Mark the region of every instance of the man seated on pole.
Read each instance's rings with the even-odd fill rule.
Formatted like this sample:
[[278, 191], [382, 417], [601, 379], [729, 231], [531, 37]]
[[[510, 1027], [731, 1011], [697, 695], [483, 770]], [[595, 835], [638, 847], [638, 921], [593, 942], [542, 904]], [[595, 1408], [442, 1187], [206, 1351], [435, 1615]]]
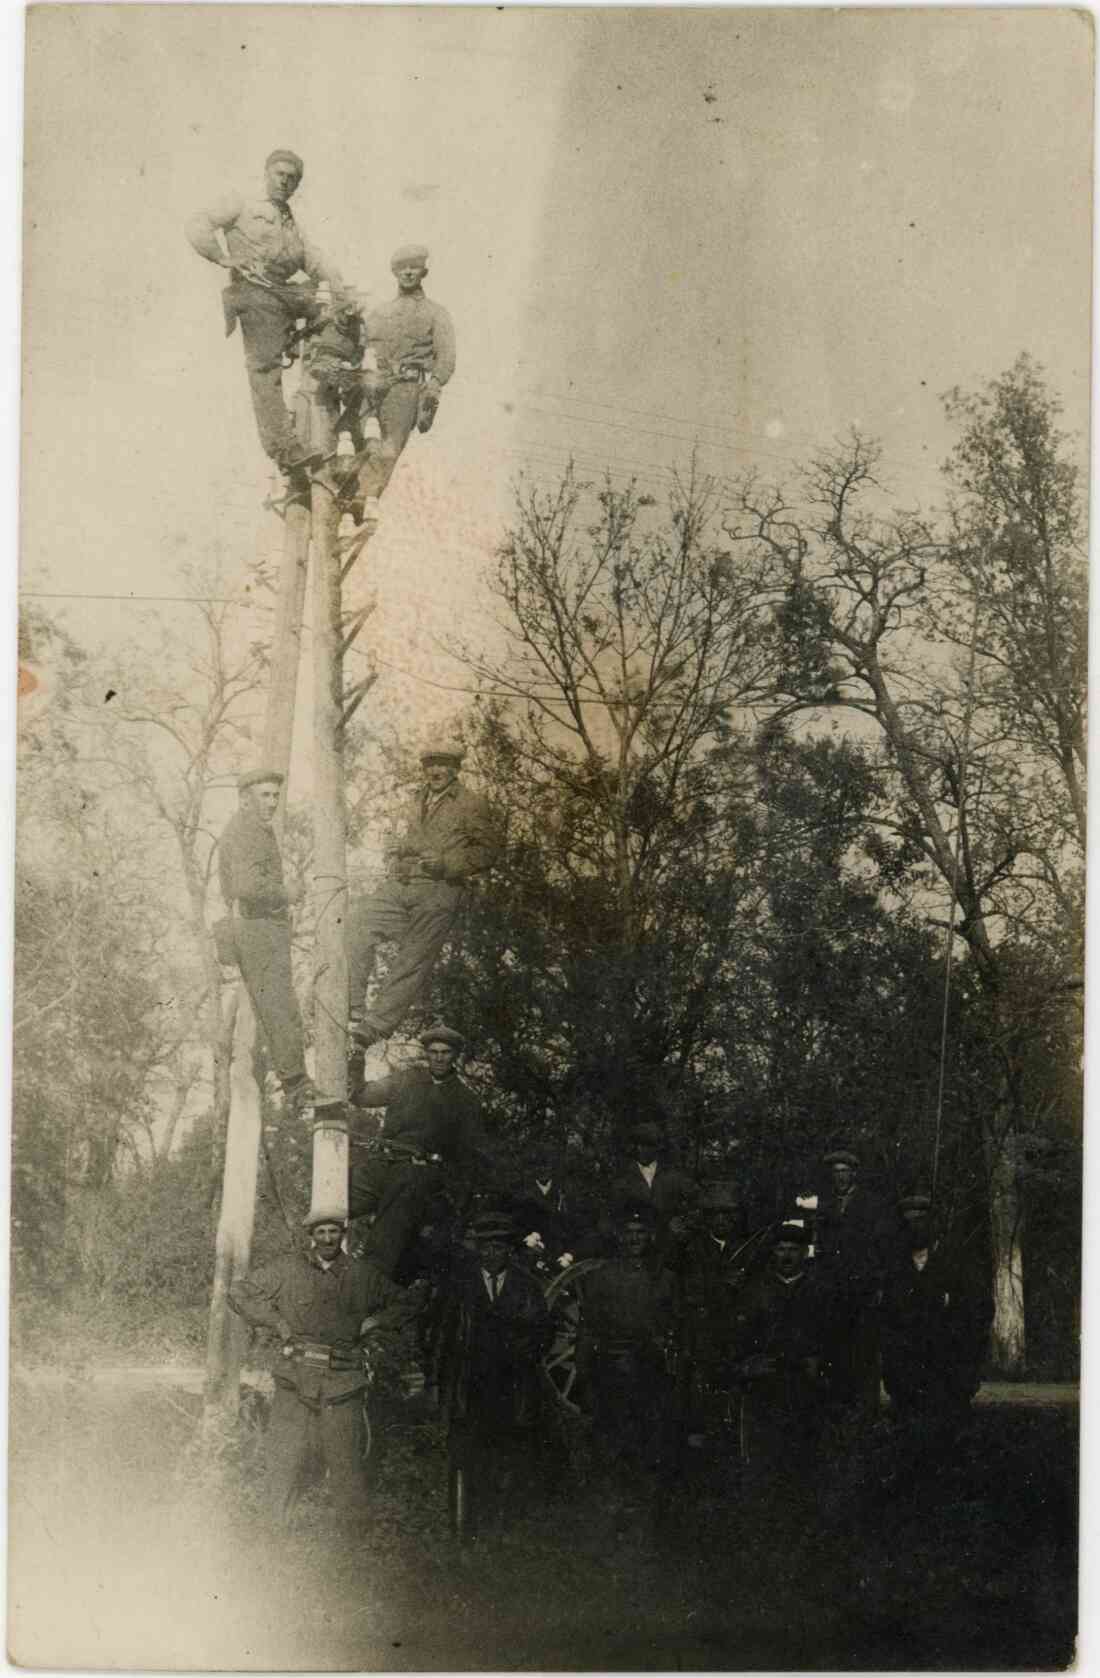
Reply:
[[428, 1061], [358, 1086], [351, 1098], [356, 1108], [386, 1108], [381, 1128], [361, 1114], [351, 1113], [349, 1217], [369, 1217], [370, 1223], [363, 1254], [390, 1279], [396, 1275], [404, 1252], [441, 1192], [448, 1187], [461, 1212], [474, 1170], [491, 1171], [493, 1163], [476, 1096], [457, 1074], [456, 1063], [465, 1042], [461, 1034], [438, 1021], [419, 1037]]
[[[304, 237], [290, 209], [289, 200], [299, 186], [305, 169], [300, 157], [290, 150], [274, 150], [265, 161], [265, 196], [247, 200], [234, 192], [189, 218], [185, 226], [186, 238], [201, 257], [230, 271], [231, 281], [222, 294], [226, 336], [240, 323], [248, 378], [259, 436], [264, 451], [287, 475], [311, 467], [321, 460], [321, 452], [298, 438], [283, 393], [283, 369], [296, 350], [299, 321], [311, 322], [319, 315], [315, 284], [326, 281], [335, 295], [344, 291], [340, 275], [327, 258]], [[304, 273], [313, 284], [291, 282], [297, 273]]]
[[[457, 778], [464, 754], [462, 746], [447, 740], [432, 740], [421, 753], [424, 789], [405, 811], [395, 841], [386, 848], [391, 877], [376, 893], [350, 903], [347, 930], [349, 989], [349, 1084], [353, 1090], [364, 1074], [364, 1053], [371, 1045], [390, 1036], [428, 986], [435, 963], [456, 919], [468, 880], [487, 869], [491, 855], [489, 806]], [[391, 939], [398, 945], [373, 1004], [367, 1009], [366, 998], [378, 944]]]
[[289, 1109], [295, 1112], [314, 1104], [315, 1093], [305, 1067], [303, 1026], [292, 978], [290, 908], [301, 901], [303, 889], [300, 883], [285, 884], [281, 855], [273, 824], [284, 776], [278, 771], [259, 769], [241, 776], [238, 783], [240, 807], [217, 842], [219, 883], [229, 919], [220, 926], [222, 945], [219, 955], [236, 962], [252, 1002], [274, 1070], [281, 1083]]

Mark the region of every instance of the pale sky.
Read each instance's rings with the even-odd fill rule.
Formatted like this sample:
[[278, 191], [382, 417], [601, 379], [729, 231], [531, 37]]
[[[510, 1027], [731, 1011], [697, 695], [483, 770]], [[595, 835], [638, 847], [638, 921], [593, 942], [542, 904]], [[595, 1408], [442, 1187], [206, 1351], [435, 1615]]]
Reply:
[[[635, 465], [651, 487], [700, 440], [703, 465], [724, 476], [751, 464], [778, 474], [853, 423], [882, 438], [900, 501], [936, 498], [936, 467], [949, 445], [937, 397], [949, 384], [978, 385], [1028, 348], [1048, 369], [1075, 429], [1088, 423], [1092, 26], [1071, 11], [412, 9], [97, 5], [31, 11], [27, 72], [22, 585], [79, 594], [176, 594], [180, 559], [219, 556], [229, 578], [248, 554], [278, 545], [280, 526], [260, 508], [269, 475], [253, 426], [239, 339], [223, 340], [217, 270], [198, 259], [182, 237], [183, 218], [229, 187], [258, 191], [266, 152], [290, 145], [307, 161], [294, 213], [349, 278], [380, 297], [389, 293], [388, 253], [398, 241], [423, 240], [433, 249], [427, 289], [456, 317], [460, 361], [430, 437], [414, 437], [388, 493], [368, 572], [380, 606], [368, 629], [385, 672], [369, 703], [412, 730], [457, 711], [463, 698], [425, 685], [469, 680], [437, 647], [449, 630], [480, 638], [479, 582], [519, 467], [552, 478], [574, 449], [587, 470]], [[81, 637], [126, 633], [128, 604], [79, 601], [66, 614]]]

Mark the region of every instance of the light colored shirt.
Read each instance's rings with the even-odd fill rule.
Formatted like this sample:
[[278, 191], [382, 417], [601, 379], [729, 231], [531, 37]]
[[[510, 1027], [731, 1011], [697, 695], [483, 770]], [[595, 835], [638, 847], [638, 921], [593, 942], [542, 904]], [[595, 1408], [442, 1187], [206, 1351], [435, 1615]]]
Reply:
[[657, 1170], [657, 1162], [655, 1160], [649, 1164], [644, 1165], [638, 1162], [638, 1169], [645, 1180], [648, 1187], [652, 1188], [653, 1181]]
[[415, 367], [428, 374], [441, 386], [446, 384], [455, 370], [456, 350], [454, 326], [448, 311], [418, 291], [411, 294], [402, 294], [371, 312], [366, 322], [368, 344], [376, 353], [379, 370], [396, 374], [407, 368]]
[[195, 250], [209, 260], [219, 261], [223, 254], [217, 235], [221, 231], [231, 260], [240, 267], [255, 269], [269, 279], [282, 283], [301, 270], [317, 281], [326, 280], [336, 289], [343, 285], [339, 274], [325, 256], [305, 238], [289, 207], [264, 198], [246, 200], [238, 193], [228, 193], [208, 208], [195, 213], [185, 224], [186, 235]]

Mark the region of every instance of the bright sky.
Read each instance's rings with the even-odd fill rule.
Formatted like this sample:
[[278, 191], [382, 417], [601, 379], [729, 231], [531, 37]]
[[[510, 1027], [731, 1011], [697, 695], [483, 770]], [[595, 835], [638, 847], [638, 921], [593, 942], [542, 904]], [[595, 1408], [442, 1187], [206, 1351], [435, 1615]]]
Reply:
[[[228, 577], [248, 554], [277, 545], [280, 527], [260, 507], [269, 476], [254, 433], [239, 340], [222, 339], [218, 272], [195, 256], [181, 234], [184, 217], [228, 187], [257, 190], [267, 150], [290, 145], [307, 161], [294, 213], [349, 277], [381, 298], [391, 291], [387, 255], [398, 241], [424, 240], [434, 252], [427, 288], [456, 317], [460, 363], [431, 436], [414, 439], [388, 493], [369, 568], [380, 606], [368, 630], [385, 670], [372, 702], [415, 730], [463, 703], [424, 684], [467, 680], [437, 644], [451, 630], [481, 639], [479, 581], [519, 466], [553, 477], [573, 448], [586, 465], [632, 463], [653, 483], [700, 438], [704, 464], [725, 475], [751, 464], [777, 472], [854, 422], [883, 439], [901, 499], [935, 496], [935, 467], [948, 446], [937, 397], [951, 383], [978, 384], [1027, 348], [1046, 364], [1076, 428], [1087, 420], [1091, 30], [1082, 14], [1065, 11], [624, 11], [95, 5], [31, 10], [27, 69], [23, 585], [72, 593], [174, 594], [180, 559], [219, 557]], [[83, 602], [67, 615], [82, 636], [125, 633], [128, 604]]]

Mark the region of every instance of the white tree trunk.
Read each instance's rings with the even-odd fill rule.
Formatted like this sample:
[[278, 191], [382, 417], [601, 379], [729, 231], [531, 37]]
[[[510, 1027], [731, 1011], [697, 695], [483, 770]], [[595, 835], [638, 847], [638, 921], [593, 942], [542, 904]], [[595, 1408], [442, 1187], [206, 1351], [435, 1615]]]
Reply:
[[1020, 1376], [1024, 1371], [1026, 1347], [1023, 1278], [1022, 1217], [1017, 1170], [1015, 1136], [1010, 1132], [990, 1141], [988, 1154], [991, 1208], [994, 1313], [991, 1334], [991, 1359], [997, 1374], [1008, 1377]]

